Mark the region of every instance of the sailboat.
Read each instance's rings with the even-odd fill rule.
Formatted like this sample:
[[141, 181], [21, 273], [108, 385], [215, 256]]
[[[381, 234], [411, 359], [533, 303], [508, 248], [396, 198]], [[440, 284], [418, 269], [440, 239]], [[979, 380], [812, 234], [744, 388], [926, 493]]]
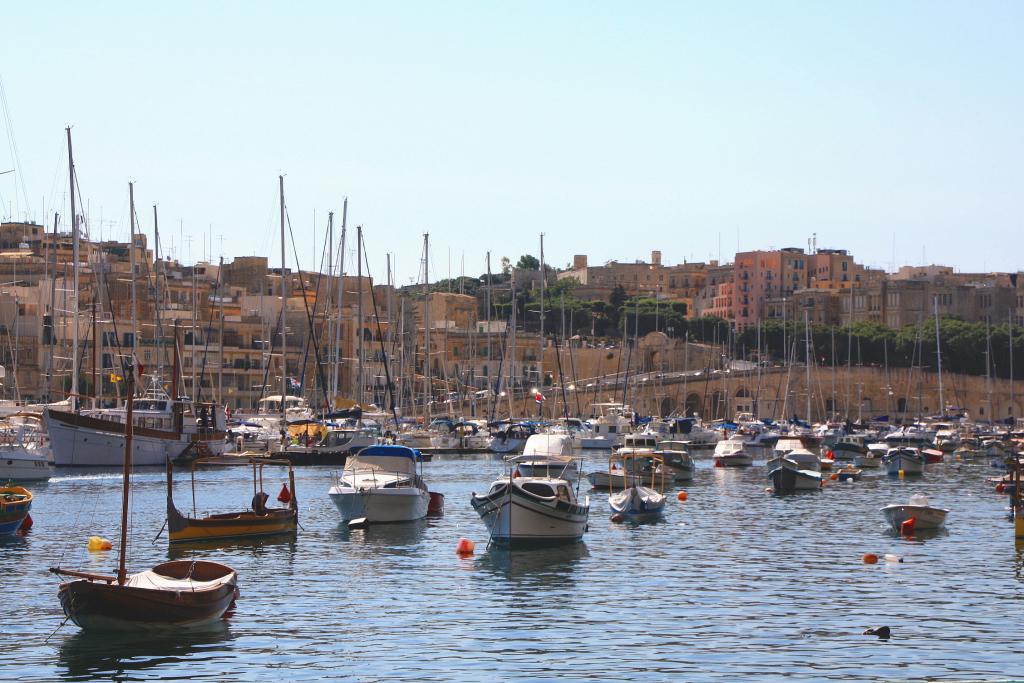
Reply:
[[[118, 569], [116, 575], [105, 575], [56, 567], [49, 569], [52, 573], [73, 578], [59, 585], [58, 596], [67, 618], [83, 629], [123, 631], [156, 628], [202, 627], [217, 622], [230, 607], [238, 596], [236, 572], [229, 567], [216, 562], [201, 560], [180, 560], [163, 563], [147, 571], [128, 576], [126, 567], [133, 435], [132, 401], [128, 401], [125, 428], [120, 544], [118, 551]], [[129, 397], [134, 393], [134, 367], [128, 366], [125, 371]]]

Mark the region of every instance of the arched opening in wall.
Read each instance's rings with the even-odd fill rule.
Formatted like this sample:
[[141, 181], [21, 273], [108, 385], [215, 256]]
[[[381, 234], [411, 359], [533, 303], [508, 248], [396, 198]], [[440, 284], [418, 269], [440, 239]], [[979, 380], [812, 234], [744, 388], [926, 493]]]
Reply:
[[701, 398], [699, 394], [695, 393], [691, 393], [686, 397], [684, 411], [685, 416], [690, 417], [700, 414], [701, 410]]
[[668, 397], [662, 399], [660, 407], [661, 408], [660, 412], [663, 417], [669, 416], [675, 409], [675, 399]]
[[900, 397], [897, 401], [897, 413], [905, 413], [907, 409], [907, 398]]
[[869, 397], [863, 397], [862, 400], [861, 409], [864, 414], [870, 418], [874, 412], [872, 399]]

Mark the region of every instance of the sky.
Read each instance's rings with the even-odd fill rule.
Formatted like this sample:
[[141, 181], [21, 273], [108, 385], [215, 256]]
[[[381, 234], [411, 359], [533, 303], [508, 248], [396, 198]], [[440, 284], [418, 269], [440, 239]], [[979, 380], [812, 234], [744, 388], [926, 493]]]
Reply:
[[[662, 250], [664, 263], [729, 259], [735, 251], [801, 246], [815, 233], [819, 247], [846, 248], [867, 265], [941, 263], [966, 271], [1024, 270], [1024, 251], [1016, 246], [1024, 224], [1024, 83], [1024, 2], [523, 2], [336, 2], [16, 3], [6, 7], [0, 62], [5, 107], [0, 118], [0, 174], [1, 213], [52, 225], [53, 212], [68, 213], [65, 126], [72, 126], [75, 164], [92, 238], [128, 240], [128, 182], [134, 181], [140, 229], [153, 236], [152, 205], [158, 205], [162, 251], [185, 261], [262, 254], [279, 263], [278, 175], [285, 175], [286, 204], [301, 269], [320, 269], [328, 212], [335, 211], [338, 233], [343, 199], [348, 197], [348, 227], [363, 226], [369, 267], [376, 281], [385, 280], [385, 254], [393, 254], [397, 285], [417, 281], [424, 233], [430, 233], [431, 279], [485, 273], [488, 250], [495, 272], [502, 256], [538, 255], [543, 232], [546, 262], [563, 268], [579, 253], [591, 262], [648, 260], [652, 249]], [[357, 270], [350, 238], [345, 271]]]

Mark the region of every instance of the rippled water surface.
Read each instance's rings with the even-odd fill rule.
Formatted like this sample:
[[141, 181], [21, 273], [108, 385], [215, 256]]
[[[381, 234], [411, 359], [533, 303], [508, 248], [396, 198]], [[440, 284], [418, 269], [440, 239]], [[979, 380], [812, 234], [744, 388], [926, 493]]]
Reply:
[[[486, 532], [467, 501], [471, 491], [484, 491], [501, 470], [500, 462], [485, 456], [438, 456], [424, 468], [432, 488], [446, 494], [446, 516], [418, 523], [347, 530], [327, 496], [332, 469], [297, 469], [302, 529], [294, 539], [169, 553], [165, 534], [154, 542], [164, 518], [164, 475], [159, 469], [135, 474], [131, 569], [144, 570], [171, 557], [206, 557], [235, 567], [242, 593], [234, 613], [221, 627], [207, 632], [157, 638], [85, 634], [63, 620], [50, 565], [110, 571], [115, 553], [87, 553], [87, 537], [96, 533], [116, 541], [121, 485], [118, 472], [61, 471], [49, 484], [37, 486], [30, 535], [1, 542], [4, 617], [0, 622], [0, 680], [167, 679], [366, 680], [732, 680], [739, 677], [850, 680], [904, 679], [1003, 680], [1024, 677], [1021, 630], [1024, 619], [1024, 547], [1015, 545], [1005, 499], [985, 479], [995, 473], [986, 464], [934, 465], [920, 478], [903, 481], [867, 471], [856, 484], [831, 483], [821, 492], [781, 497], [767, 494], [764, 467], [723, 471], [702, 460], [685, 504], [672, 497], [663, 522], [637, 526], [610, 523], [605, 493], [593, 493], [590, 530], [582, 544], [556, 549], [510, 551], [486, 548]], [[949, 508], [948, 532], [907, 541], [888, 534], [879, 508], [925, 491], [936, 505]], [[245, 467], [199, 473], [196, 496], [200, 512], [246, 507], [253, 491]], [[176, 498], [180, 509], [192, 508], [187, 472], [177, 474]], [[460, 535], [477, 541], [476, 555], [461, 560], [453, 551]], [[864, 552], [899, 554], [904, 563], [862, 564]], [[861, 635], [865, 627], [890, 625], [890, 640]], [[284, 478], [273, 473], [264, 485], [274, 498]], [[600, 455], [588, 456], [587, 471], [606, 466]]]

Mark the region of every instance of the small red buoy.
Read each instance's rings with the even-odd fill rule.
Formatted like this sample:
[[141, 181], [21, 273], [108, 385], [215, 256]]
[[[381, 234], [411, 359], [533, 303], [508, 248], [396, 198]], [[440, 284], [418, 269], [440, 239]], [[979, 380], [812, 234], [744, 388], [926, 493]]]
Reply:
[[460, 538], [456, 547], [456, 553], [460, 556], [466, 556], [474, 554], [475, 543], [469, 539], [465, 538]]
[[714, 467], [721, 467], [723, 466], [720, 459], [716, 459], [714, 465]]
[[997, 493], [1003, 493], [1005, 490], [1005, 485], [1003, 482], [999, 482], [996, 486], [995, 489]]
[[514, 470], [512, 477], [515, 478], [519, 478], [521, 475], [520, 471], [518, 469]]
[[906, 536], [911, 536], [913, 535], [916, 523], [916, 518], [912, 517], [904, 521], [900, 525], [900, 531], [901, 535]]
[[864, 564], [876, 564], [878, 561], [878, 556], [873, 553], [865, 553], [862, 559]]
[[23, 520], [19, 528], [19, 532], [26, 532], [33, 527], [33, 521], [30, 514], [27, 514]]
[[829, 478], [830, 480], [834, 481], [838, 480], [839, 476], [837, 473], [832, 473]]
[[827, 453], [826, 458], [832, 460], [835, 458], [834, 453], [831, 449]]
[[291, 494], [288, 488], [287, 484], [283, 484], [282, 488], [277, 497], [278, 501], [286, 504], [290, 502], [292, 498]]
[[611, 516], [610, 520], [614, 523], [620, 523], [624, 520], [624, 516], [620, 513], [616, 513]]
[[677, 499], [681, 502], [685, 502], [688, 498], [688, 494], [684, 491], [680, 491], [677, 495]]

